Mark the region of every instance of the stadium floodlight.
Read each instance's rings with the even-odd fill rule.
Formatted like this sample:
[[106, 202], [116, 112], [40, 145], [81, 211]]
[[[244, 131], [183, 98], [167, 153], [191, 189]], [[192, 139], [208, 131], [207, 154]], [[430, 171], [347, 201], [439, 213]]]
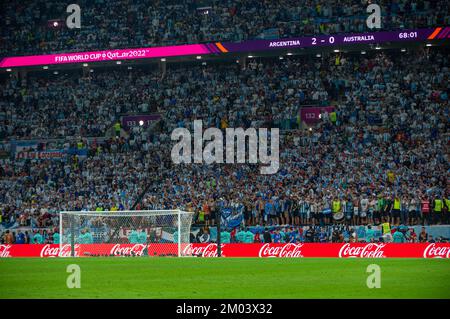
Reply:
[[161, 61], [164, 62], [166, 61], [166, 58], [161, 58]]
[[87, 67], [88, 65], [88, 63], [83, 63], [83, 67]]
[[6, 72], [11, 72], [13, 70], [9, 68], [8, 69], [7, 67]]
[[201, 56], [196, 56], [196, 60], [197, 58], [198, 60], [202, 58]]
[[193, 213], [179, 210], [129, 210], [125, 211], [60, 211], [60, 251], [70, 251], [70, 256], [76, 257], [93, 256], [120, 256], [124, 257], [145, 256], [192, 256], [189, 251], [190, 231]]

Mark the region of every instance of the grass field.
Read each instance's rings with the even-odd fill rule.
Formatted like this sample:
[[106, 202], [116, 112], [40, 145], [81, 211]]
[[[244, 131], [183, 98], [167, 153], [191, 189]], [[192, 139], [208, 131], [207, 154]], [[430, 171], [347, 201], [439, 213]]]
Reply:
[[[182, 258], [47, 258], [16, 258], [14, 259], [0, 259], [0, 298], [187, 298], [191, 299], [204, 298], [379, 298], [450, 298], [450, 259], [321, 259], [235, 258], [222, 259]], [[369, 275], [366, 271], [368, 264], [378, 264], [381, 268], [381, 289], [369, 289], [365, 283]], [[67, 276], [71, 275], [65, 271], [68, 264], [78, 264], [81, 270], [81, 289], [69, 289], [66, 285]]]

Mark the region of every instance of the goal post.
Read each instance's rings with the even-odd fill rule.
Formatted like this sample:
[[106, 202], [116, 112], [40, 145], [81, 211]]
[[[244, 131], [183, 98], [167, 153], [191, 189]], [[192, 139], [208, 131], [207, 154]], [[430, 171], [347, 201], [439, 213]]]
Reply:
[[185, 247], [190, 244], [190, 233], [193, 213], [179, 210], [128, 210], [124, 211], [60, 211], [60, 256], [72, 256], [76, 257], [93, 256], [121, 256], [125, 257], [146, 256], [184, 256]]

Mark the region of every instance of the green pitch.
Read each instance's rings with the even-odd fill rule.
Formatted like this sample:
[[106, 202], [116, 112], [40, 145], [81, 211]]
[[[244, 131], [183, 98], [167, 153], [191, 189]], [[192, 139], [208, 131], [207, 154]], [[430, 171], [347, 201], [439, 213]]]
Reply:
[[[214, 258], [120, 258], [56, 258], [0, 259], [0, 298], [204, 298], [450, 298], [450, 259], [300, 259]], [[65, 282], [70, 274], [65, 271], [69, 264], [78, 264], [81, 270], [81, 288], [68, 289]], [[369, 264], [378, 264], [381, 268], [381, 288], [369, 289], [366, 284], [369, 275], [366, 271]]]

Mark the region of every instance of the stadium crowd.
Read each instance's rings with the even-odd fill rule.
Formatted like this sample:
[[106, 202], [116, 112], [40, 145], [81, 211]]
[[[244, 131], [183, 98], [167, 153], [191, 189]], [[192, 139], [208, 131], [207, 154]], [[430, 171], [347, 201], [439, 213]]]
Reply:
[[[97, 70], [85, 78], [75, 74], [41, 77], [31, 74], [25, 83], [10, 77], [2, 82], [2, 136], [8, 140], [26, 138], [64, 138], [89, 147], [87, 156], [69, 156], [62, 160], [0, 159], [0, 194], [1, 224], [5, 229], [23, 226], [35, 229], [57, 227], [59, 210], [115, 210], [130, 209], [147, 185], [152, 185], [137, 209], [171, 209], [175, 207], [196, 212], [195, 221], [212, 226], [219, 207], [233, 207], [244, 215], [245, 225], [301, 225], [324, 226], [332, 224], [352, 225], [389, 223], [393, 225], [449, 224], [448, 155], [448, 50], [426, 49], [401, 54], [377, 52], [367, 56], [332, 54], [318, 58], [311, 56], [251, 60], [244, 70], [237, 64], [212, 64], [205, 66], [169, 66], [164, 79], [156, 70], [140, 69]], [[280, 170], [274, 175], [259, 175], [258, 165], [176, 165], [171, 162], [170, 151], [173, 144], [169, 135], [175, 127], [190, 127], [193, 119], [203, 119], [203, 127], [281, 127]], [[103, 136], [123, 112], [159, 112], [163, 119], [146, 130], [140, 126], [110, 137]], [[307, 104], [335, 105], [334, 112], [322, 114], [320, 122], [306, 129], [297, 116], [299, 108]], [[89, 135], [105, 137], [88, 142], [85, 137]]]
[[[442, 236], [435, 238], [427, 232], [426, 227], [422, 227], [418, 233], [412, 228], [402, 225], [393, 228], [387, 223], [379, 229], [374, 229], [371, 225], [355, 227], [339, 225], [327, 226], [311, 226], [299, 227], [295, 226], [285, 227], [252, 227], [228, 229], [221, 231], [221, 243], [323, 243], [341, 243], [346, 242], [383, 243], [387, 242], [400, 243], [421, 243], [448, 242], [449, 239]], [[209, 242], [218, 242], [216, 237], [213, 241], [209, 234], [209, 230], [206, 226], [198, 232], [195, 237], [191, 235], [191, 242], [196, 242], [200, 243]]]
[[[388, 222], [379, 229], [374, 229], [371, 225], [355, 227], [342, 225], [324, 226], [300, 226], [244, 227], [228, 228], [221, 231], [221, 243], [339, 243], [347, 242], [378, 243], [422, 243], [449, 242], [450, 239], [443, 236], [432, 237], [427, 231], [425, 226], [417, 234], [414, 228], [401, 225], [397, 227], [390, 227]], [[19, 230], [6, 230], [0, 234], [0, 244], [59, 244], [61, 237], [57, 228], [49, 229]], [[213, 239], [210, 234], [210, 227], [193, 228], [190, 237], [190, 243], [217, 243], [217, 237]], [[144, 231], [140, 232], [132, 230], [128, 237], [129, 243], [146, 243], [148, 234]], [[76, 243], [97, 243], [90, 232], [80, 234], [80, 236], [88, 236], [88, 240], [76, 239]], [[154, 237], [151, 242], [155, 242], [161, 239]]]
[[[218, 41], [238, 41], [257, 38], [282, 38], [316, 34], [325, 34], [345, 32], [367, 32], [366, 21], [369, 14], [365, 11], [370, 1], [353, 0], [333, 1], [309, 0], [301, 3], [291, 0], [271, 1], [249, 0], [205, 1], [183, 0], [147, 1], [107, 0], [81, 0], [77, 2], [81, 9], [81, 29], [70, 29], [65, 26], [65, 22], [70, 13], [66, 13], [67, 3], [53, 0], [43, 1], [3, 1], [0, 7], [3, 17], [0, 21], [0, 56], [24, 55], [63, 52], [142, 47]], [[382, 28], [386, 30], [431, 27], [450, 24], [450, 10], [448, 1], [440, 0], [384, 0], [378, 2], [383, 17]]]

